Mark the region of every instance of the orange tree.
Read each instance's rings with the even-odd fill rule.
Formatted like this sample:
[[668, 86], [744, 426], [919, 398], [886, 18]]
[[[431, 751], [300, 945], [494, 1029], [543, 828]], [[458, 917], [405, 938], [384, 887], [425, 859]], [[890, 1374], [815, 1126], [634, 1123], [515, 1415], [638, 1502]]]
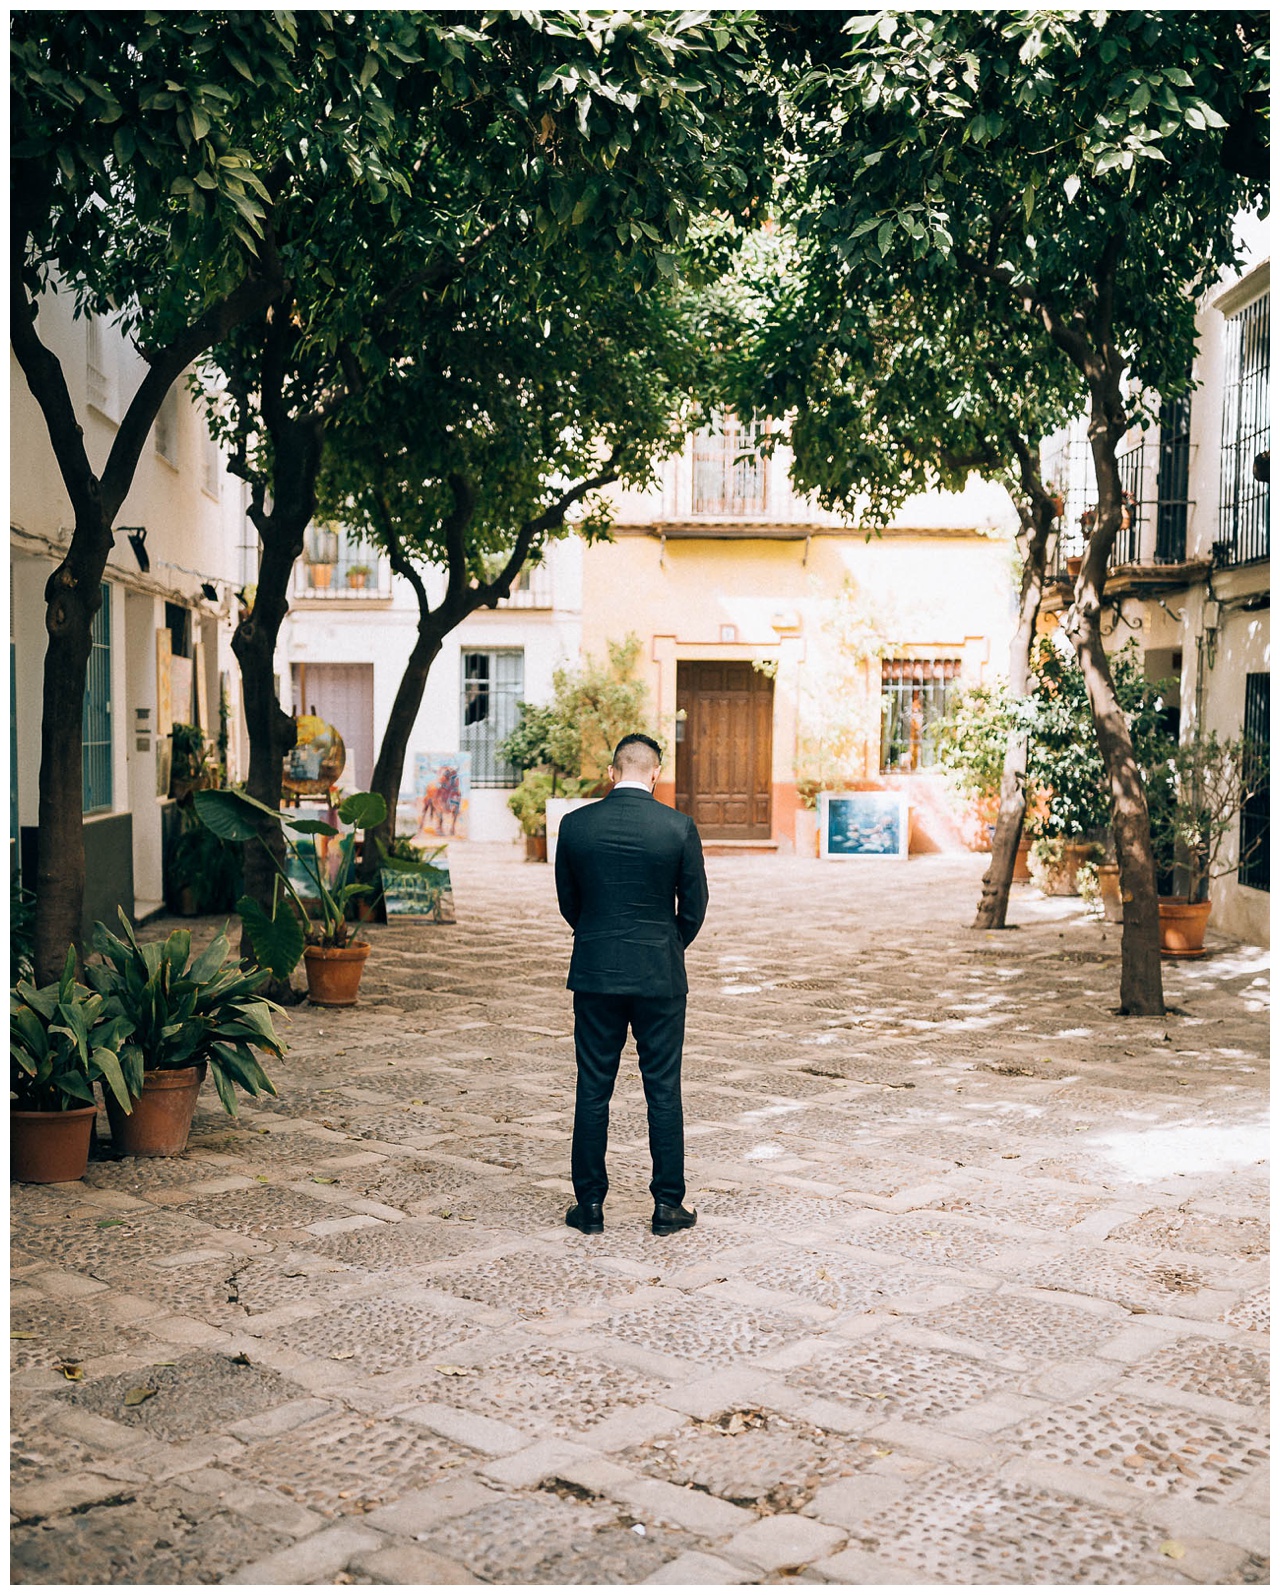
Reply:
[[794, 62], [789, 121], [801, 193], [795, 216], [803, 233], [822, 239], [863, 280], [889, 275], [929, 284], [944, 298], [964, 283], [1001, 298], [1028, 330], [1075, 367], [1088, 400], [1088, 434], [1098, 485], [1098, 515], [1064, 623], [1083, 673], [1107, 782], [1125, 902], [1119, 1005], [1126, 1014], [1163, 1013], [1156, 888], [1147, 805], [1129, 731], [1104, 650], [1101, 623], [1107, 563], [1123, 516], [1117, 445], [1155, 393], [1171, 398], [1183, 387], [1194, 346], [1196, 301], [1238, 257], [1233, 222], [1243, 208], [1266, 205], [1269, 38], [1266, 16], [1245, 11], [884, 11], [849, 18], [841, 42], [780, 30], [780, 51]]

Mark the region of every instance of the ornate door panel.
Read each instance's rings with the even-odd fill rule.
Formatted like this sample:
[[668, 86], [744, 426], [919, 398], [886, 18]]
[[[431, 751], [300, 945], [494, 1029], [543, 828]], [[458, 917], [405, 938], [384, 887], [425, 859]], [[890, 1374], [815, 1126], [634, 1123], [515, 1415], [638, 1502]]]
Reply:
[[706, 839], [768, 840], [771, 834], [771, 752], [773, 708], [773, 681], [746, 662], [682, 662], [677, 665], [677, 706], [684, 714], [682, 738], [677, 743], [676, 774], [676, 807], [692, 816]]

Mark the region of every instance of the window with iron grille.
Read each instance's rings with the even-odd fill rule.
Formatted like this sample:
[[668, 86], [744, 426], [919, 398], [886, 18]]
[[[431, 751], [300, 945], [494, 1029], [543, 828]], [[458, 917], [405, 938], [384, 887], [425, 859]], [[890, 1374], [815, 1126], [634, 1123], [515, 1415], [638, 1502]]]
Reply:
[[87, 667], [82, 719], [83, 812], [87, 814], [109, 810], [112, 805], [111, 675], [110, 588], [103, 583], [101, 604], [93, 618], [91, 649]]
[[765, 431], [765, 423], [742, 423], [732, 416], [724, 416], [695, 434], [693, 446], [693, 514], [732, 517], [764, 515], [766, 509], [766, 462], [758, 450]]
[[516, 728], [520, 717], [517, 704], [523, 694], [523, 650], [463, 651], [459, 748], [472, 756], [472, 785], [478, 787], [514, 787], [520, 782], [521, 771], [499, 758], [496, 746]]
[[948, 713], [949, 701], [957, 686], [962, 662], [957, 658], [882, 660], [882, 738], [880, 768], [885, 773], [911, 771], [929, 767], [936, 762], [936, 726]]
[[[1237, 873], [1239, 884], [1269, 892], [1269, 773], [1254, 793], [1246, 800], [1241, 817], [1239, 857], [1242, 861]], [[1247, 674], [1243, 734], [1251, 750], [1251, 756], [1266, 768], [1269, 756], [1269, 672]]]
[[1189, 481], [1191, 393], [1190, 388], [1176, 399], [1166, 399], [1161, 405], [1157, 490], [1155, 563], [1178, 563], [1185, 560]]
[[1269, 294], [1265, 294], [1228, 320], [1221, 460], [1219, 531], [1220, 556], [1229, 564], [1240, 564], [1269, 558]]

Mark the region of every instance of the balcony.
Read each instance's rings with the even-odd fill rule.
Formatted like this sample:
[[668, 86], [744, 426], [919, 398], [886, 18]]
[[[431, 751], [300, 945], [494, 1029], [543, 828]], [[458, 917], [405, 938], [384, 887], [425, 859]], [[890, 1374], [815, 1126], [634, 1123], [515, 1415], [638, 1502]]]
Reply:
[[525, 566], [512, 584], [509, 597], [499, 600], [497, 607], [503, 609], [547, 610], [554, 608], [554, 594], [551, 572], [545, 565], [540, 564], [533, 566]]
[[343, 530], [325, 527], [313, 527], [308, 529], [303, 556], [294, 567], [291, 596], [294, 601], [364, 603], [389, 601], [392, 595], [390, 563], [373, 548], [356, 543]]

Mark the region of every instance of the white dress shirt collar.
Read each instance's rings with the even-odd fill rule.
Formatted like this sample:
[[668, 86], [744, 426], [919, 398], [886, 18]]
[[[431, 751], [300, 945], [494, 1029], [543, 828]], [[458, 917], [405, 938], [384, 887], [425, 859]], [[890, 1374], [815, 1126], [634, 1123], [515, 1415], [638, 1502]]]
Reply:
[[615, 783], [613, 789], [615, 791], [630, 789], [642, 791], [652, 796], [652, 789], [647, 782], [630, 780], [624, 780]]

